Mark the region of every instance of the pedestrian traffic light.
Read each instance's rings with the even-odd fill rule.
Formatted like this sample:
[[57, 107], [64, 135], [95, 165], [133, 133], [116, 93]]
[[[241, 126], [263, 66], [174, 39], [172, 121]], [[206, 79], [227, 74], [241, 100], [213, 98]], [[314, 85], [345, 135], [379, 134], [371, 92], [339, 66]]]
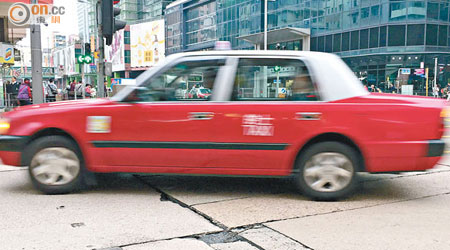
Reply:
[[107, 45], [111, 45], [113, 36], [116, 31], [122, 29], [126, 26], [126, 22], [119, 20], [115, 20], [115, 16], [119, 15], [120, 13], [120, 9], [113, 6], [114, 4], [119, 2], [120, 1], [106, 0], [102, 0], [101, 9], [102, 16], [101, 17], [103, 28], [103, 35], [106, 39], [106, 43]]

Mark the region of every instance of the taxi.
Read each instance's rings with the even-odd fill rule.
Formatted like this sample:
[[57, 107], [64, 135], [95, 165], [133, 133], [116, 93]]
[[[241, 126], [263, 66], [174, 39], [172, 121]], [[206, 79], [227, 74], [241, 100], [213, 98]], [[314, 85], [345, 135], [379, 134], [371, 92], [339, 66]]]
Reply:
[[[5, 165], [28, 166], [32, 182], [37, 189], [47, 194], [68, 193], [78, 190], [91, 180], [94, 173], [116, 172], [243, 176], [290, 176], [304, 195], [317, 200], [336, 200], [348, 196], [356, 187], [357, 172], [387, 172], [420, 171], [432, 168], [442, 156], [445, 144], [441, 138], [443, 134], [446, 102], [440, 99], [390, 94], [369, 93], [342, 60], [335, 55], [317, 52], [269, 51], [208, 51], [176, 54], [167, 57], [165, 61], [143, 73], [136, 80], [137, 85], [127, 87], [109, 99], [81, 100], [25, 106], [3, 114], [0, 120], [0, 157]], [[179, 94], [188, 92], [195, 87], [211, 89], [211, 96], [201, 99]]]

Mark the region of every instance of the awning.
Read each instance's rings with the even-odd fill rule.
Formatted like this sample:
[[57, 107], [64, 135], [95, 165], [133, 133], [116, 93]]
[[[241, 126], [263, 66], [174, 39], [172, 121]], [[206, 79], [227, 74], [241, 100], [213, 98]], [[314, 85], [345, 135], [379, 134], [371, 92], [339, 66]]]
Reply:
[[[273, 30], [267, 31], [267, 44], [273, 44], [283, 42], [292, 41], [302, 39], [303, 41], [303, 50], [310, 50], [309, 49], [310, 29], [302, 28], [298, 28], [289, 27]], [[264, 42], [264, 32], [241, 36], [237, 38], [262, 47]], [[308, 47], [305, 49], [305, 44]]]

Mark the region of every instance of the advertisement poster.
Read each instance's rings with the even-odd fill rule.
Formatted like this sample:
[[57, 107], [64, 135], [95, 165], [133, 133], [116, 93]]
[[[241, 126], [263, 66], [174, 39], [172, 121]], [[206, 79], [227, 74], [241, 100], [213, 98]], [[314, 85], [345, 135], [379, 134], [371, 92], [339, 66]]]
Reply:
[[75, 57], [75, 46], [73, 45], [68, 47], [63, 50], [64, 56], [64, 66], [66, 75], [71, 75], [78, 74], [77, 70], [76, 72], [75, 62], [76, 58]]
[[14, 51], [13, 46], [8, 44], [0, 43], [0, 63], [14, 64]]
[[165, 54], [164, 20], [158, 20], [156, 21], [132, 25], [130, 27], [130, 34], [131, 56], [131, 67], [148, 67], [153, 66], [164, 58]]
[[112, 71], [115, 72], [120, 71], [124, 71], [125, 69], [125, 61], [124, 56], [125, 58], [124, 37], [124, 29], [123, 29], [116, 32], [115, 33], [113, 37], [111, 46], [109, 46], [105, 45], [105, 58], [107, 62], [111, 62], [112, 64]]

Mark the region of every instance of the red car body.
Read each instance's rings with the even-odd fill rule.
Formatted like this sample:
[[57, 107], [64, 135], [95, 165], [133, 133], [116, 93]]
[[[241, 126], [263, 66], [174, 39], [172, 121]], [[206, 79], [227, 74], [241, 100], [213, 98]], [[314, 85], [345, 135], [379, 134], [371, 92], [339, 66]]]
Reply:
[[[315, 138], [325, 135], [341, 135], [351, 140], [360, 150], [365, 160], [365, 170], [369, 172], [390, 172], [423, 170], [431, 168], [436, 164], [441, 155], [429, 156], [430, 142], [441, 139], [443, 132], [443, 122], [441, 115], [444, 100], [389, 94], [368, 94], [370, 95], [326, 103], [317, 103], [300, 105], [275, 102], [271, 103], [236, 103], [224, 105], [220, 103], [180, 104], [135, 104], [119, 103], [105, 99], [58, 103], [60, 107], [49, 104], [19, 108], [2, 116], [11, 120], [11, 128], [7, 136], [22, 136], [28, 140], [40, 133], [53, 130], [70, 135], [80, 147], [85, 158], [87, 169], [96, 172], [141, 172], [240, 175], [288, 175], [292, 172], [294, 160], [304, 145]], [[269, 143], [286, 145], [285, 150], [221, 150], [204, 148], [200, 149], [178, 149], [175, 155], [172, 148], [112, 148], [95, 146], [95, 141], [137, 141], [236, 143]], [[245, 113], [260, 113], [271, 114], [274, 118], [275, 136], [250, 138], [242, 135], [241, 120]], [[110, 134], [86, 134], [86, 117], [108, 114], [112, 119]], [[10, 151], [4, 146], [0, 152], [0, 157], [6, 165], [21, 166], [21, 150]], [[313, 110], [322, 113], [322, 119], [300, 123], [296, 118], [296, 114], [304, 110]], [[193, 121], [184, 119], [191, 113], [197, 111], [216, 113], [214, 119], [203, 121]], [[150, 119], [142, 119], [142, 117], [153, 117]]]

